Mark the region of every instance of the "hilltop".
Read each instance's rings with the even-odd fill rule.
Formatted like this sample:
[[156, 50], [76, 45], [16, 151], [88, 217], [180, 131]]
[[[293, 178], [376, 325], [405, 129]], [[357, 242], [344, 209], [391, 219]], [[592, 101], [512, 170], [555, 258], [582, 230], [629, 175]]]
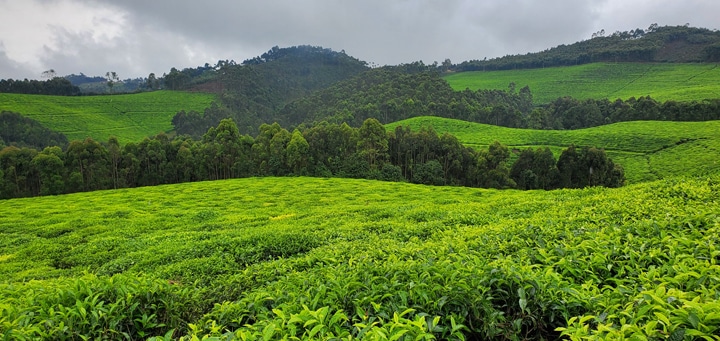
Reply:
[[219, 106], [203, 111], [187, 112], [174, 116], [173, 123], [178, 134], [187, 134], [198, 138], [211, 127], [215, 126], [224, 118], [233, 118], [242, 133], [256, 133], [259, 126], [263, 123], [271, 123], [278, 120], [277, 111], [287, 103], [303, 97], [368, 70], [366, 63], [347, 55], [344, 51], [338, 52], [326, 48], [309, 46], [296, 46], [286, 48], [275, 47], [260, 56], [245, 61], [241, 64], [230, 62], [219, 63], [213, 70], [204, 72], [198, 77], [189, 76], [194, 70], [187, 70], [172, 72], [164, 77], [167, 84], [170, 77], [174, 83], [172, 88], [214, 92], [219, 95]]
[[594, 34], [591, 39], [568, 45], [561, 45], [540, 52], [530, 53], [523, 55], [512, 55], [486, 60], [474, 60], [466, 61], [454, 66], [455, 71], [480, 71], [540, 68], [555, 66], [568, 66], [600, 62], [665, 62], [682, 63], [695, 62], [714, 63], [720, 61], [720, 31], [684, 26], [660, 26], [654, 24], [645, 30], [641, 29], [607, 34], [602, 30]]

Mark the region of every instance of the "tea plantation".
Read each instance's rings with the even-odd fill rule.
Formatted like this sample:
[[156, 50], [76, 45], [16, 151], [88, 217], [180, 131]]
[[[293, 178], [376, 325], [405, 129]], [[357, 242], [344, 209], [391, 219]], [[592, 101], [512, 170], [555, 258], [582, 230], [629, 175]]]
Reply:
[[720, 333], [720, 175], [668, 179], [613, 189], [593, 188], [581, 190], [527, 191], [440, 187], [362, 180], [306, 178], [253, 178], [6, 200], [0, 206], [0, 334], [9, 340], [147, 339], [224, 340], [328, 339], [400, 340], [529, 339], [622, 340], [634, 339], [717, 340]]
[[12, 111], [33, 119], [47, 127], [66, 135], [69, 140], [83, 140], [88, 137], [104, 142], [108, 141], [110, 136], [116, 136], [121, 143], [141, 141], [144, 137], [153, 136], [159, 133], [173, 131], [172, 118], [180, 110], [202, 112], [216, 99], [215, 95], [204, 93], [191, 93], [175, 91], [156, 91], [134, 94], [91, 96], [54, 96], [0, 93], [0, 111]]
[[563, 149], [571, 144], [604, 148], [613, 161], [622, 165], [628, 182], [633, 183], [655, 180], [668, 177], [688, 175], [693, 176], [717, 173], [720, 169], [718, 158], [720, 154], [720, 121], [694, 122], [639, 121], [625, 122], [578, 130], [537, 130], [508, 128], [437, 117], [417, 117], [386, 125], [387, 129], [392, 130], [399, 126], [409, 126], [416, 131], [423, 127], [432, 127], [438, 133], [449, 133], [457, 137], [463, 144], [471, 146], [487, 146], [496, 140], [517, 150], [532, 147], [550, 147], [557, 159]]
[[684, 63], [595, 63], [576, 66], [502, 71], [482, 71], [453, 73], [443, 77], [456, 90], [473, 89], [506, 89], [513, 81], [518, 89], [527, 85], [531, 89], [536, 103], [545, 104], [559, 97], [568, 96], [580, 99], [606, 99], [614, 100], [619, 98], [625, 100], [631, 97], [650, 96], [656, 100], [663, 101], [671, 100], [684, 101], [701, 100], [711, 98], [720, 98], [720, 86], [717, 81], [720, 77], [720, 69], [717, 64]]

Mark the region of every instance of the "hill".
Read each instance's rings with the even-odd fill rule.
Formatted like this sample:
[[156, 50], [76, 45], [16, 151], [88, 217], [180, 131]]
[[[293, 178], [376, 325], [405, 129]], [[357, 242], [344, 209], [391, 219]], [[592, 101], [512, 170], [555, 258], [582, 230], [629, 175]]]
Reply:
[[414, 130], [430, 126], [440, 134], [447, 132], [457, 137], [459, 141], [468, 146], [484, 147], [497, 140], [511, 148], [518, 149], [529, 147], [549, 146], [557, 158], [562, 150], [571, 144], [579, 146], [593, 146], [604, 149], [613, 160], [624, 167], [626, 180], [630, 183], [634, 183], [683, 175], [692, 176], [718, 173], [720, 166], [717, 156], [720, 152], [720, 121], [698, 122], [670, 122], [648, 121], [622, 122], [598, 127], [568, 131], [546, 130], [516, 129], [435, 117], [417, 117], [386, 125], [389, 131], [398, 126], [409, 126]]
[[720, 325], [716, 291], [720, 287], [718, 262], [720, 177], [664, 180], [621, 188], [522, 192], [427, 186], [362, 180], [292, 178], [240, 179], [2, 201], [0, 217], [0, 333], [11, 339], [125, 338], [214, 336], [221, 340], [238, 339], [384, 339], [390, 337], [452, 339], [556, 339], [582, 336], [593, 340], [717, 335]]
[[157, 91], [144, 93], [100, 96], [50, 96], [0, 93], [0, 111], [10, 111], [19, 113], [38, 122], [48, 128], [61, 133], [71, 140], [82, 140], [88, 137], [104, 142], [111, 136], [116, 136], [120, 142], [137, 142], [148, 136], [153, 136], [161, 132], [170, 132], [173, 128], [170, 120], [180, 110], [197, 110], [201, 111], [210, 106], [217, 96], [205, 93], [194, 93], [175, 91]]
[[[214, 69], [196, 72], [191, 69], [173, 72], [163, 77], [167, 87], [172, 79], [173, 88], [216, 92], [220, 97], [221, 106], [205, 111], [178, 114], [173, 120], [177, 133], [200, 137], [211, 127], [217, 126], [221, 119], [232, 118], [242, 133], [257, 133], [260, 125], [264, 123], [270, 124], [280, 120], [277, 113], [285, 104], [368, 70], [366, 63], [347, 55], [344, 51], [338, 52], [326, 48], [311, 46], [296, 46], [285, 48], [275, 47], [260, 56], [245, 61], [241, 64], [230, 62], [219, 63]], [[190, 77], [194, 72], [197, 77]]]
[[632, 97], [650, 96], [659, 101], [687, 101], [720, 98], [720, 86], [716, 80], [720, 78], [720, 69], [717, 64], [649, 63], [595, 63], [575, 66], [499, 71], [484, 71], [450, 73], [443, 77], [453, 89], [460, 91], [468, 88], [472, 90], [483, 89], [507, 89], [509, 83], [515, 83], [517, 87], [529, 86], [532, 91], [534, 104], [546, 104], [560, 97], [569, 96], [579, 99], [621, 99], [626, 100]]
[[618, 31], [608, 35], [602, 30], [594, 34], [591, 39], [568, 45], [562, 45], [539, 52], [522, 55], [512, 55], [486, 60], [473, 60], [464, 62], [453, 67], [457, 71], [480, 71], [542, 68], [556, 66], [568, 66], [599, 62], [667, 62], [680, 63], [695, 62], [714, 63], [720, 61], [720, 31], [686, 26], [660, 26], [653, 24], [647, 30], [637, 29], [622, 32]]

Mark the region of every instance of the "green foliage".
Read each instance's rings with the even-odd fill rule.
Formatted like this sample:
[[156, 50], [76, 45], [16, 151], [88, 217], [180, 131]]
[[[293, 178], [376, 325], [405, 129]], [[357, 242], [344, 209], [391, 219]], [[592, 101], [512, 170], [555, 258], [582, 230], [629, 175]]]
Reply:
[[720, 169], [717, 159], [720, 148], [720, 121], [698, 122], [669, 122], [649, 121], [625, 122], [591, 128], [568, 131], [517, 129], [507, 128], [436, 117], [418, 117], [386, 125], [390, 129], [400, 126], [408, 126], [415, 130], [430, 126], [440, 133], [450, 133], [465, 145], [482, 148], [491, 144], [495, 141], [500, 141], [519, 154], [528, 147], [549, 147], [557, 159], [560, 155], [563, 149], [570, 145], [602, 148], [613, 161], [623, 167], [628, 183], [634, 183], [676, 176], [693, 176], [717, 173]]
[[[275, 47], [262, 55], [239, 64], [232, 62], [219, 63], [211, 73], [210, 79], [204, 80], [205, 84], [184, 86], [179, 88], [191, 88], [219, 93], [221, 105], [217, 108], [211, 108], [204, 112], [179, 114], [173, 118], [173, 123], [178, 134], [187, 134], [198, 138], [210, 127], [216, 126], [222, 118], [233, 118], [241, 132], [255, 134], [260, 124], [269, 124], [282, 119], [278, 112], [284, 105], [292, 101], [309, 95], [315, 91], [326, 88], [335, 83], [352, 77], [368, 69], [365, 63], [342, 52], [336, 52], [325, 48], [313, 46], [296, 46], [286, 48]], [[181, 75], [185, 70], [173, 74]]]
[[594, 33], [590, 39], [567, 45], [561, 45], [539, 52], [520, 55], [512, 55], [486, 60], [476, 60], [466, 61], [452, 68], [456, 70], [471, 71], [480, 71], [543, 68], [553, 66], [567, 66], [599, 62], [713, 62], [718, 61], [715, 48], [720, 41], [720, 33], [716, 30], [683, 26], [665, 26], [661, 27], [653, 23], [646, 31], [639, 28], [625, 32], [618, 31], [606, 35], [604, 29]]
[[650, 96], [659, 101], [701, 101], [705, 99], [720, 98], [720, 86], [714, 81], [720, 77], [720, 69], [716, 64], [678, 63], [595, 63], [584, 65], [520, 70], [459, 72], [448, 74], [443, 77], [454, 90], [461, 91], [467, 88], [472, 90], [485, 89], [506, 89], [509, 83], [514, 83], [520, 86], [529, 86], [533, 93], [533, 101], [538, 104], [547, 104], [560, 97], [568, 96], [579, 99], [621, 99], [626, 100], [632, 97]]
[[278, 111], [279, 121], [286, 125], [312, 124], [327, 121], [333, 123], [347, 123], [352, 126], [361, 126], [366, 119], [373, 118], [384, 124], [416, 116], [427, 115], [456, 118], [508, 126], [522, 126], [522, 114], [528, 114], [532, 108], [532, 97], [527, 89], [519, 92], [511, 91], [488, 90], [456, 92], [436, 72], [428, 71], [428, 67], [421, 63], [414, 64], [379, 68], [370, 70], [348, 79], [338, 82], [327, 88], [300, 99], [288, 103]]
[[52, 146], [61, 146], [67, 144], [68, 140], [64, 135], [51, 130], [34, 120], [16, 113], [5, 111], [0, 111], [0, 141], [4, 142], [0, 144], [0, 148], [4, 147], [4, 144], [8, 144], [23, 147], [29, 147], [39, 149]]
[[355, 339], [378, 340], [442, 339], [591, 339], [713, 339], [720, 329], [717, 292], [720, 288], [718, 257], [720, 177], [677, 178], [613, 189], [596, 188], [550, 191], [505, 191], [358, 180], [297, 178], [258, 178], [184, 184], [2, 201], [0, 217], [0, 333], [12, 339], [219, 339]]
[[217, 97], [211, 94], [164, 91], [106, 96], [50, 96], [7, 94], [0, 93], [0, 111], [10, 111], [19, 113], [28, 118], [35, 120], [48, 128], [63, 134], [71, 140], [77, 139], [84, 140], [87, 136], [100, 141], [107, 141], [110, 136], [115, 136], [123, 143], [140, 141], [146, 137], [155, 135], [161, 132], [170, 132], [173, 128], [171, 121], [173, 116], [180, 110], [190, 110], [201, 111], [208, 107]]
[[[54, 77], [45, 81], [31, 80], [26, 79], [24, 80], [0, 79], [0, 93], [30, 94], [39, 95], [72, 96], [80, 94], [80, 89], [72, 84], [69, 80], [59, 77]], [[49, 70], [45, 72], [53, 71], [47, 75], [54, 75], [54, 70]]]

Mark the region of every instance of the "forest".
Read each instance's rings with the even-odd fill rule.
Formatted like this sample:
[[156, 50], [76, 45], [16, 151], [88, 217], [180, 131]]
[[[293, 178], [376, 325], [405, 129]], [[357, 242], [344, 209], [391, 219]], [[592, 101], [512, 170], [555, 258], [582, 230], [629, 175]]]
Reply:
[[2, 111], [0, 114], [0, 150], [7, 145], [23, 147], [28, 147], [38, 149], [42, 149], [47, 146], [63, 146], [68, 143], [68, 139], [62, 134], [54, 131], [45, 127], [36, 121], [13, 112]]
[[6, 147], [0, 151], [0, 195], [5, 198], [60, 194], [76, 192], [257, 176], [304, 176], [361, 178], [409, 182], [432, 185], [454, 185], [494, 188], [546, 189], [597, 186], [618, 187], [624, 184], [624, 172], [621, 166], [613, 163], [601, 148], [568, 146], [556, 161], [549, 149], [523, 150], [515, 162], [510, 164], [511, 150], [497, 141], [485, 149], [477, 150], [464, 146], [451, 134], [438, 135], [432, 128], [424, 128], [414, 132], [408, 127], [398, 127], [389, 133], [377, 119], [367, 119], [359, 129], [345, 124], [322, 123], [302, 130], [287, 131], [277, 123], [260, 125], [258, 136], [241, 135], [232, 119], [223, 119], [217, 127], [210, 128], [199, 141], [183, 135], [172, 139], [163, 133], [136, 143], [131, 142], [122, 146], [113, 136], [104, 144], [87, 137], [84, 141], [73, 140], [64, 149], [59, 146], [46, 147], [41, 151], [31, 148]]
[[[346, 122], [353, 127], [360, 126], [366, 118], [375, 118], [384, 124], [418, 116], [436, 116], [514, 128], [551, 129], [557, 130], [586, 128], [619, 122], [640, 120], [701, 121], [720, 119], [720, 100], [712, 99], [697, 101], [671, 101], [659, 102], [648, 96], [632, 97], [626, 100], [592, 99], [580, 100], [569, 97], [561, 97], [545, 105], [538, 106], [534, 104], [531, 89], [526, 86], [518, 89], [514, 83], [509, 84], [507, 90], [486, 89], [455, 91], [435, 72], [418, 63], [418, 68], [411, 71], [401, 67], [386, 67], [374, 69], [283, 105], [274, 111], [268, 109], [262, 117], [269, 122], [278, 122], [285, 127], [316, 124], [323, 121], [338, 123]], [[172, 119], [176, 132], [199, 138], [207, 129], [226, 117], [238, 118], [244, 122], [255, 121], [264, 123], [260, 117], [249, 114], [245, 111], [226, 106], [221, 101], [201, 112], [181, 111]], [[239, 122], [240, 131], [247, 134], [255, 129], [243, 129]]]

